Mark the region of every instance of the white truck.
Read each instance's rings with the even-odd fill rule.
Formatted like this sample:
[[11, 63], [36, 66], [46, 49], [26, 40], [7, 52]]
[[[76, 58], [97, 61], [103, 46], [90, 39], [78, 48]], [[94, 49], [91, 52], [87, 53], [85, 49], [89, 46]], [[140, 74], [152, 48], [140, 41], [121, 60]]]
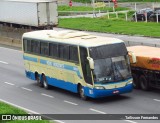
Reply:
[[45, 28], [52, 27], [58, 25], [58, 17], [57, 4], [57, 0], [1, 0], [0, 3], [0, 23], [12, 24], [21, 25], [32, 27]]

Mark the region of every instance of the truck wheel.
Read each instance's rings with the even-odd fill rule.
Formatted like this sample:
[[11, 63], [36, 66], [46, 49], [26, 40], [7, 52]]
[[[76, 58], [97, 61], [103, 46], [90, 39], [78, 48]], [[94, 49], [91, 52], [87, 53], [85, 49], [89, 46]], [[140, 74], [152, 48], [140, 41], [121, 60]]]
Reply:
[[140, 88], [140, 84], [138, 80], [138, 76], [134, 73], [132, 73], [133, 81], [133, 86], [135, 89], [139, 89]]
[[79, 94], [82, 100], [86, 100], [87, 98], [87, 96], [85, 96], [83, 87], [80, 85], [79, 86], [78, 90], [79, 88]]
[[149, 83], [144, 75], [141, 75], [139, 79], [141, 88], [143, 88], [141, 89], [146, 91], [149, 90]]
[[42, 80], [43, 86], [45, 89], [49, 89], [49, 86], [45, 76], [44, 74], [42, 77]]

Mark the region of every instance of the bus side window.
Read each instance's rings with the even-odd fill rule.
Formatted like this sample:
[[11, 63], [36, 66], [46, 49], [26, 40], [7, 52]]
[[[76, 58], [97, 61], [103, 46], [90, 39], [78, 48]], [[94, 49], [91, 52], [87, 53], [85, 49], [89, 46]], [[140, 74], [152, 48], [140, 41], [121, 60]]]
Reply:
[[31, 52], [31, 40], [27, 40], [27, 45], [26, 50], [27, 52]]
[[65, 44], [59, 44], [59, 57], [64, 60], [69, 60], [69, 46]]
[[91, 84], [92, 84], [91, 70], [89, 66], [89, 61], [88, 63], [87, 56], [88, 56], [87, 53], [87, 49], [83, 47], [80, 47], [80, 54], [82, 67], [83, 75], [86, 82], [86, 83]]
[[31, 43], [31, 51], [36, 54], [40, 54], [40, 43], [41, 42], [32, 40]]
[[24, 52], [27, 52], [27, 39], [23, 39], [23, 48]]
[[43, 55], [48, 56], [49, 54], [49, 43], [47, 42], [41, 42], [41, 46], [40, 44], [41, 50], [41, 55]]
[[69, 55], [70, 59], [69, 57], [70, 61], [71, 61], [79, 63], [78, 54], [78, 50], [77, 46], [70, 46], [69, 51]]
[[58, 56], [58, 44], [54, 43], [50, 43], [49, 46], [49, 56], [57, 58]]

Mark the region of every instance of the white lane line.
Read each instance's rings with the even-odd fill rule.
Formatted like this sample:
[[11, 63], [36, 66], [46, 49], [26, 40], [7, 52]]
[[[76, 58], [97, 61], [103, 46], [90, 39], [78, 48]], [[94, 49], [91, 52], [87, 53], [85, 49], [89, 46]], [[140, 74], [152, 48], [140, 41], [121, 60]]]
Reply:
[[9, 64], [9, 63], [2, 61], [0, 61], [0, 63], [5, 64]]
[[32, 91], [32, 90], [24, 87], [20, 87], [23, 89], [28, 91]]
[[92, 108], [88, 109], [90, 110], [101, 114], [106, 114], [106, 113]]
[[124, 120], [124, 121], [132, 123], [137, 123], [137, 122], [129, 120]]
[[53, 96], [42, 93], [41, 94], [41, 95], [52, 98], [55, 98]]
[[53, 120], [59, 123], [65, 123], [65, 122], [58, 120]]
[[2, 99], [0, 99], [0, 101], [8, 104], [13, 106], [24, 110], [30, 113], [36, 114], [40, 114], [31, 110], [17, 105], [9, 102]]
[[3, 82], [6, 84], [11, 85], [15, 85], [15, 84], [7, 82]]
[[[0, 101], [8, 104], [13, 106], [24, 110], [28, 112], [29, 113], [36, 114], [40, 114], [40, 113], [33, 111], [29, 109], [25, 108], [21, 106], [19, 106], [15, 104], [9, 102], [2, 99], [0, 99]], [[65, 122], [58, 120], [52, 120], [57, 122], [60, 123], [65, 123]], [[45, 117], [50, 119], [50, 117], [45, 116]]]
[[74, 105], [78, 105], [78, 104], [68, 101], [64, 100], [64, 102]]
[[158, 99], [152, 99], [155, 101], [160, 102], [160, 100]]

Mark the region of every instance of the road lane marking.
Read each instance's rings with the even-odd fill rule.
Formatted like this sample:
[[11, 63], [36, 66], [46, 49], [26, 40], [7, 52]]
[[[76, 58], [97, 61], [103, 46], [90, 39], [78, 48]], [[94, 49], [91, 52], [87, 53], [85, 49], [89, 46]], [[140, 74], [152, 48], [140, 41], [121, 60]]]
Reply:
[[30, 113], [36, 114], [40, 114], [31, 110], [17, 105], [9, 102], [2, 99], [0, 99], [0, 101], [1, 101], [8, 104], [13, 106], [24, 110]]
[[92, 108], [89, 109], [89, 110], [100, 113], [101, 114], [106, 114], [106, 113]]
[[9, 63], [2, 61], [0, 61], [0, 63], [5, 64], [9, 64]]
[[41, 95], [52, 98], [55, 98], [53, 96], [42, 93], [41, 94]]
[[78, 104], [68, 101], [64, 100], [64, 102], [74, 105], [78, 105]]
[[15, 85], [15, 84], [7, 82], [3, 82], [6, 84], [11, 85]]
[[124, 120], [124, 121], [132, 123], [137, 123], [137, 122], [129, 120]]
[[65, 122], [58, 120], [53, 120], [59, 123], [65, 123]]
[[155, 101], [160, 102], [160, 100], [158, 99], [152, 99]]
[[20, 87], [23, 89], [28, 91], [32, 91], [32, 90], [24, 87]]

